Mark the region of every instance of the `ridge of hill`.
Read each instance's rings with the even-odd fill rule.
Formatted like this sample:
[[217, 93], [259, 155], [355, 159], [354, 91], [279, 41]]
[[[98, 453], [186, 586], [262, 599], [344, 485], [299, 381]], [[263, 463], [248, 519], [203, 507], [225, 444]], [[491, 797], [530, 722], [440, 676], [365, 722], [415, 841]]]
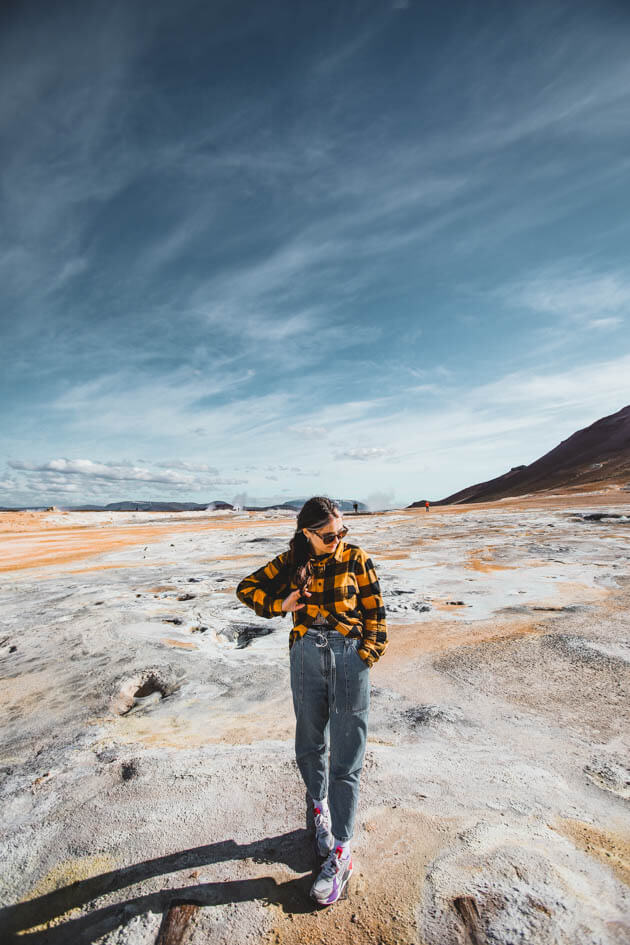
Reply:
[[[432, 504], [441, 505], [489, 501], [560, 488], [576, 488], [586, 485], [630, 482], [630, 404], [615, 413], [600, 419], [583, 429], [577, 431], [550, 451], [530, 464], [514, 467], [508, 472], [491, 480], [475, 484]], [[410, 508], [424, 505], [424, 501], [412, 503]]]

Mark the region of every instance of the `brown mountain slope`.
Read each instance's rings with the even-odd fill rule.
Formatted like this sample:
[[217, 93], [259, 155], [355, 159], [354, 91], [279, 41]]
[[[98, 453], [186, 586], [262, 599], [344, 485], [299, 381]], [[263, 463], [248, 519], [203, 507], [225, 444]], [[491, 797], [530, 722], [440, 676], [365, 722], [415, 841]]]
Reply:
[[[630, 482], [630, 404], [612, 415], [602, 418], [586, 428], [578, 431], [549, 452], [528, 466], [517, 467], [494, 479], [468, 487], [440, 501], [435, 505], [488, 501], [551, 489], [564, 488], [574, 489], [585, 485]], [[412, 506], [421, 506], [424, 502], [416, 502]]]

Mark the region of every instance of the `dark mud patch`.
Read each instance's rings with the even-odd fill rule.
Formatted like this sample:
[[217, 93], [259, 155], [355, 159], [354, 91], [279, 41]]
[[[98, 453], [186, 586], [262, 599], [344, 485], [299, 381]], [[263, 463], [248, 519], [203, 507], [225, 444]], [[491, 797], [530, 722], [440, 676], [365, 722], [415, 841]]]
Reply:
[[630, 523], [630, 516], [621, 513], [603, 512], [588, 513], [578, 514], [573, 517], [573, 521], [585, 523], [610, 523], [614, 524], [621, 523]]
[[543, 605], [530, 605], [525, 604], [521, 605], [512, 605], [498, 609], [497, 613], [504, 614], [529, 614], [537, 612], [546, 613], [571, 614], [589, 611], [593, 609], [590, 605], [579, 604], [567, 605], [551, 605], [547, 606]]
[[561, 634], [554, 634], [541, 637], [541, 643], [546, 647], [552, 649], [573, 662], [578, 662], [603, 668], [614, 672], [630, 670], [628, 662], [599, 648], [597, 641], [587, 639], [580, 636]]
[[459, 708], [451, 705], [426, 703], [411, 704], [397, 693], [389, 689], [373, 686], [371, 691], [370, 726], [371, 732], [384, 742], [399, 742], [409, 738], [413, 740], [424, 732], [458, 724], [470, 725], [471, 723]]
[[430, 704], [422, 704], [405, 709], [401, 714], [402, 719], [410, 728], [415, 729], [442, 723], [454, 723], [464, 721], [464, 716], [457, 708]]
[[251, 642], [257, 638], [266, 636], [275, 631], [273, 627], [253, 625], [248, 623], [232, 623], [216, 631], [218, 637], [231, 644], [237, 649], [242, 649], [250, 645]]

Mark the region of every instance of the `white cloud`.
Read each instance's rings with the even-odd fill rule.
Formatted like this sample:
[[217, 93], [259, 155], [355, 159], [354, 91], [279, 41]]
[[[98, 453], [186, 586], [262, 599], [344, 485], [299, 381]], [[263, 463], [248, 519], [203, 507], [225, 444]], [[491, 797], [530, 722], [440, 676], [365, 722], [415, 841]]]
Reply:
[[49, 473], [54, 473], [66, 476], [79, 476], [97, 480], [106, 480], [120, 482], [138, 482], [165, 483], [181, 485], [189, 485], [193, 481], [191, 476], [184, 476], [178, 472], [168, 470], [158, 473], [142, 467], [134, 467], [113, 463], [100, 463], [85, 459], [70, 460], [61, 458], [39, 464], [16, 460], [9, 460], [9, 467], [26, 472]]
[[10, 460], [8, 466], [19, 474], [15, 479], [6, 481], [6, 490], [18, 498], [14, 501], [29, 501], [28, 496], [48, 497], [48, 501], [54, 501], [54, 497], [69, 494], [76, 495], [77, 502], [91, 499], [103, 502], [113, 499], [129, 498], [129, 490], [134, 490], [130, 498], [137, 498], [138, 488], [145, 496], [147, 487], [152, 490], [152, 495], [167, 498], [174, 492], [183, 499], [188, 499], [198, 493], [248, 483], [245, 479], [218, 476], [212, 467], [196, 468], [196, 464], [177, 463], [175, 468], [168, 468], [166, 463], [153, 464], [157, 469], [148, 465], [140, 466], [125, 461], [111, 462], [97, 462], [87, 459], [55, 459], [40, 463], [20, 460]]
[[376, 459], [381, 459], [387, 456], [391, 451], [383, 448], [373, 447], [357, 447], [335, 452], [335, 459], [342, 460], [347, 459], [360, 461], [364, 461]]

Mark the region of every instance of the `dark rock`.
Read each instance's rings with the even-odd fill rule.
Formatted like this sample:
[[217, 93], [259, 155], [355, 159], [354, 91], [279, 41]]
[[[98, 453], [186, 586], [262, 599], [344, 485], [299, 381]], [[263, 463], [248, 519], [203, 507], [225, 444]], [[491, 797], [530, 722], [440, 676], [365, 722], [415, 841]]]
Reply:
[[130, 760], [132, 761], [123, 762], [121, 766], [121, 776], [123, 781], [128, 781], [137, 776], [138, 772], [137, 762], [134, 760]]
[[479, 912], [476, 900], [470, 896], [461, 896], [453, 899], [453, 907], [461, 919], [467, 940], [470, 945], [482, 945], [486, 939], [482, 934], [479, 927]]
[[155, 945], [183, 945], [184, 941], [187, 941], [189, 936], [188, 927], [192, 919], [200, 908], [200, 904], [182, 901], [178, 902], [172, 902], [164, 916]]

